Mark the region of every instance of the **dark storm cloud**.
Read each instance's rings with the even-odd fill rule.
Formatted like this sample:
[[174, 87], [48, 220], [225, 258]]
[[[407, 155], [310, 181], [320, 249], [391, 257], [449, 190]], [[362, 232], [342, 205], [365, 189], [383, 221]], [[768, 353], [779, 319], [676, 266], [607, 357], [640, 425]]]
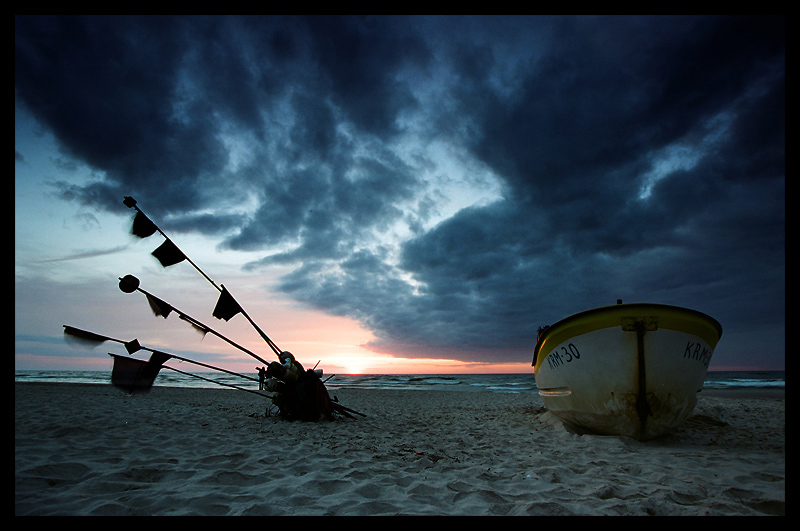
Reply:
[[[496, 359], [520, 360], [530, 349], [536, 327], [580, 310], [624, 299], [683, 304], [715, 315], [726, 327], [753, 321], [784, 322], [785, 37], [783, 17], [519, 17], [455, 18], [267, 17], [15, 18], [15, 86], [17, 98], [57, 136], [65, 152], [105, 173], [103, 179], [88, 185], [61, 184], [62, 196], [103, 208], [118, 208], [123, 195], [134, 195], [170, 228], [224, 236], [225, 248], [266, 251], [250, 269], [277, 263], [298, 265], [281, 284], [286, 293], [332, 313], [357, 318], [377, 333], [376, 348], [396, 348], [419, 356], [458, 352], [481, 360], [480, 349], [493, 349]], [[502, 184], [503, 198], [490, 204], [466, 208], [426, 232], [420, 227], [435, 210], [436, 191], [422, 180], [422, 170], [436, 167], [430, 153], [402, 158], [397, 151], [410, 137], [423, 143], [444, 142], [461, 147], [466, 168], [487, 168]], [[393, 250], [382, 246], [377, 237], [403, 222], [416, 235]]]
[[[184, 128], [172, 119], [172, 100], [174, 92], [174, 76], [180, 65], [181, 40], [170, 19], [152, 19], [61, 17], [15, 18], [15, 87], [18, 96], [41, 122], [52, 130], [67, 153], [109, 173], [109, 182], [86, 190], [71, 190], [87, 201], [103, 202], [113, 197], [117, 203], [121, 184], [136, 180], [144, 186], [164, 181], [166, 175], [179, 186], [206, 166], [219, 167], [211, 154], [218, 150], [209, 144], [206, 123]], [[172, 193], [171, 199], [177, 201], [180, 194]]]
[[[503, 212], [496, 206], [465, 211], [405, 247], [403, 268], [431, 288], [431, 300], [456, 293], [475, 304], [463, 303], [464, 329], [480, 322], [486, 347], [502, 335], [510, 347], [525, 347], [534, 331], [530, 316], [557, 318], [589, 306], [613, 303], [614, 299], [661, 300], [703, 308], [729, 324], [752, 322], [755, 306], [776, 321], [783, 320], [784, 304], [784, 122], [785, 104], [783, 22], [732, 18], [680, 19], [558, 21], [560, 37], [534, 67], [522, 85], [522, 94], [511, 101], [483, 101], [484, 112], [471, 114], [481, 134], [472, 141], [472, 150], [513, 186]], [[677, 143], [695, 152], [698, 162], [691, 168], [673, 170], [652, 186], [651, 196], [640, 200], [643, 180], [658, 153]], [[729, 306], [732, 292], [739, 293], [739, 308]], [[506, 319], [496, 318], [515, 309], [521, 312]]]

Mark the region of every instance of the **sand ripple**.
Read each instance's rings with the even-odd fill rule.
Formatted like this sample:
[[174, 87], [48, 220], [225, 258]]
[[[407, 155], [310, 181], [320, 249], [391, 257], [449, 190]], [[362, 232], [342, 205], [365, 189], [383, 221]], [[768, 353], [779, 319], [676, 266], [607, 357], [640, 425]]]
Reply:
[[157, 388], [149, 395], [131, 397], [105, 386], [15, 384], [15, 515], [757, 515], [785, 514], [785, 400], [703, 397], [692, 417], [677, 432], [665, 438], [644, 443], [625, 438], [574, 434], [549, 414], [535, 396], [461, 392], [337, 390], [341, 402], [369, 415], [366, 419], [313, 423], [290, 423], [264, 415], [266, 403], [251, 395], [229, 390], [194, 390]]

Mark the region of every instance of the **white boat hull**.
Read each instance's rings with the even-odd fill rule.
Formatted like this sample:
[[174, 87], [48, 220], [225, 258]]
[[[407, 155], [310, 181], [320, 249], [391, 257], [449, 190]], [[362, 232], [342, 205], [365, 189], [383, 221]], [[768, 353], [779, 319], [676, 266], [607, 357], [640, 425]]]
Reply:
[[592, 432], [629, 436], [642, 440], [652, 439], [669, 432], [686, 420], [696, 405], [697, 393], [701, 391], [711, 357], [721, 333], [721, 326], [714, 319], [693, 310], [658, 304], [620, 304], [580, 313], [562, 320], [542, 331], [534, 353], [535, 377], [541, 398], [548, 410], [568, 423]]

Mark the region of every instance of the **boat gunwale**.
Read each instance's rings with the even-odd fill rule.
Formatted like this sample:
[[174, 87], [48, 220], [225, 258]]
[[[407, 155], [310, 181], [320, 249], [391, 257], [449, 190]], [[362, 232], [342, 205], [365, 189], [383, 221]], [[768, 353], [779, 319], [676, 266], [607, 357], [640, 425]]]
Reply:
[[[714, 349], [722, 334], [722, 326], [716, 319], [702, 312], [685, 307], [656, 303], [626, 303], [600, 307], [587, 310], [571, 315], [559, 320], [542, 331], [534, 348], [532, 365], [536, 374], [541, 364], [552, 349], [546, 350], [545, 356], [540, 356], [543, 347], [548, 340], [561, 335], [572, 337], [582, 334], [566, 333], [567, 328], [581, 321], [587, 321], [585, 334], [597, 330], [621, 325], [621, 318], [633, 315], [644, 317], [654, 314], [659, 317], [659, 326], [666, 329], [674, 329], [680, 331], [688, 331], [681, 327], [671, 326], [670, 319], [662, 319], [665, 312], [673, 318], [693, 318], [711, 326], [717, 334], [715, 338], [707, 334], [696, 333]], [[564, 341], [557, 341], [553, 348]], [[598, 321], [589, 325], [590, 321]], [[698, 328], [703, 327], [698, 322]]]

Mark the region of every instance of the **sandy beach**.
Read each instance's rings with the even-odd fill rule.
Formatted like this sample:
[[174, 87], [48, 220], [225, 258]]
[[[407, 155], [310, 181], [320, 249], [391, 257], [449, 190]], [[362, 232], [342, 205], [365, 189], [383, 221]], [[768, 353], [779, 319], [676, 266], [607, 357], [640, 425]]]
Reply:
[[269, 401], [251, 394], [229, 389], [184, 389], [156, 387], [147, 395], [130, 396], [108, 385], [15, 383], [15, 515], [665, 515], [781, 515], [785, 513], [785, 403], [783, 391], [743, 393], [703, 392], [692, 417], [674, 433], [657, 441], [639, 442], [629, 438], [575, 434], [545, 410], [537, 395], [458, 391], [335, 390], [341, 403], [365, 414], [366, 418], [316, 422], [289, 422], [265, 414]]

